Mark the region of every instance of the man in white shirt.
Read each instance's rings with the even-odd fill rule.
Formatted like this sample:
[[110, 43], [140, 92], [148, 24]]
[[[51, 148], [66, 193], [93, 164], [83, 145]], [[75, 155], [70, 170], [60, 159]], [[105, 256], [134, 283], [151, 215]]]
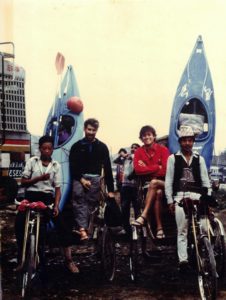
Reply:
[[[173, 154], [168, 158], [165, 182], [165, 192], [170, 211], [175, 214], [177, 229], [177, 250], [179, 261], [179, 266], [181, 270], [186, 269], [188, 265], [187, 241], [188, 223], [183, 208], [177, 204], [184, 197], [194, 200], [199, 200], [201, 196], [201, 188], [207, 192], [210, 188], [210, 183], [204, 158], [197, 153], [193, 152], [192, 150], [195, 139], [195, 135], [191, 127], [187, 126], [181, 126], [179, 133], [179, 141], [181, 149], [175, 154]], [[183, 189], [186, 182], [186, 191]]]

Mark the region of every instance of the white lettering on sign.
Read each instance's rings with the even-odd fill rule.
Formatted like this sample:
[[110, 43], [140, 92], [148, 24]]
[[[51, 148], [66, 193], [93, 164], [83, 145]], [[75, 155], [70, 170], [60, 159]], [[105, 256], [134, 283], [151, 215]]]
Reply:
[[[8, 61], [5, 61], [4, 64], [4, 71], [5, 75], [9, 75], [13, 76], [14, 79], [16, 77], [21, 78], [25, 78], [25, 72], [23, 68], [18, 66], [19, 65], [14, 65], [14, 64]], [[0, 62], [0, 77], [2, 73], [2, 69], [1, 60]]]
[[22, 162], [11, 162], [9, 168], [8, 176], [14, 178], [18, 178], [22, 177], [22, 173], [24, 169], [24, 163]]

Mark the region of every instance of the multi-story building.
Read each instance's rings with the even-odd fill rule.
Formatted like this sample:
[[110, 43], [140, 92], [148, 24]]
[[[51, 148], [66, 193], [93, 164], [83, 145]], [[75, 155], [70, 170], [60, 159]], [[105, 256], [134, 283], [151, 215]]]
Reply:
[[4, 52], [0, 52], [0, 130], [0, 175], [3, 182], [4, 177], [10, 177], [15, 179], [18, 183], [26, 160], [30, 155], [30, 134], [27, 129], [26, 118], [25, 95], [25, 70], [21, 67], [16, 65], [10, 60], [14, 59], [14, 54], [9, 54]]

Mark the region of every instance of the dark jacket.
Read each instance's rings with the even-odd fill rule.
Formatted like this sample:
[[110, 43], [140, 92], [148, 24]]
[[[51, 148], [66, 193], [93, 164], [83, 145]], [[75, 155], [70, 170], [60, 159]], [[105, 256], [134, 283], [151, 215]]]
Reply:
[[82, 177], [83, 174], [96, 174], [101, 175], [102, 167], [104, 168], [104, 172], [105, 180], [107, 186], [108, 192], [113, 192], [114, 190], [113, 178], [111, 165], [108, 148], [105, 144], [97, 139], [91, 143], [84, 138], [80, 140], [73, 145], [70, 151], [69, 159], [72, 178], [79, 181]]

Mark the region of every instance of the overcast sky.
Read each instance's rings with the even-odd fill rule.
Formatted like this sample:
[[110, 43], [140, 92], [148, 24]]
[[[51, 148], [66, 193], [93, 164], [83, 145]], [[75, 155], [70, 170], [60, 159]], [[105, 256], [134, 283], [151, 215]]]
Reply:
[[54, 99], [57, 88], [57, 76], [54, 64], [55, 58], [58, 51], [64, 54], [67, 64], [72, 64], [76, 75], [81, 97], [84, 104], [84, 118], [95, 117], [100, 121], [101, 126], [99, 130], [98, 137], [108, 145], [111, 151], [115, 152], [122, 146], [127, 146], [134, 142], [139, 142], [138, 137], [139, 130], [143, 125], [150, 124], [156, 128], [158, 136], [168, 134], [172, 104], [180, 78], [194, 46], [198, 35], [202, 35], [215, 90], [216, 110], [216, 138], [215, 147], [217, 152], [226, 148], [226, 4], [226, 0], [148, 0], [130, 0], [41, 0], [37, 1], [25, 0], [0, 0], [6, 3], [12, 3], [13, 10], [11, 19], [4, 19], [13, 27], [8, 31], [15, 44], [16, 54], [16, 62], [26, 69], [26, 101], [28, 128], [31, 133], [42, 135], [47, 115]]

